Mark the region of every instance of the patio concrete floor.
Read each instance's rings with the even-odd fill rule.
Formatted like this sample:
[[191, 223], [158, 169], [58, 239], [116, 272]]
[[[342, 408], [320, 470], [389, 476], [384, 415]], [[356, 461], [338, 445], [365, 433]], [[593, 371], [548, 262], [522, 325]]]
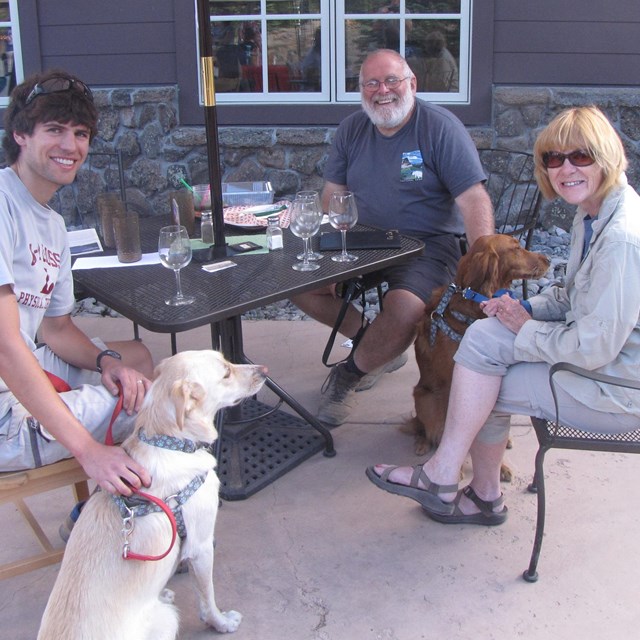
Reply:
[[[338, 453], [333, 459], [317, 454], [245, 501], [224, 502], [218, 516], [215, 582], [219, 607], [236, 609], [245, 615], [236, 640], [399, 640], [446, 639], [511, 640], [637, 638], [640, 625], [640, 555], [637, 551], [640, 526], [637, 492], [638, 461], [629, 455], [552, 451], [547, 455], [548, 501], [546, 534], [536, 584], [527, 584], [520, 577], [530, 558], [537, 499], [526, 491], [532, 472], [537, 440], [527, 418], [514, 417], [512, 432], [514, 446], [507, 456], [516, 476], [513, 483], [504, 487], [511, 516], [505, 525], [493, 528], [438, 524], [428, 519], [414, 502], [378, 490], [365, 478], [364, 469], [375, 462], [416, 463], [411, 438], [399, 432], [397, 427], [410, 412], [417, 369], [412, 353], [407, 367], [385, 376], [373, 390], [359, 394], [359, 403], [350, 422], [332, 431]], [[326, 371], [319, 360], [329, 331], [313, 322], [252, 321], [244, 323], [245, 349], [253, 361], [268, 365], [272, 377], [314, 412]], [[53, 566], [0, 582], [0, 637], [10, 640], [33, 640], [59, 566]], [[36, 544], [13, 505], [0, 507], [2, 526], [0, 559], [14, 559], [35, 549]], [[182, 619], [180, 639], [193, 640], [212, 637], [200, 621], [188, 574], [178, 574], [170, 581]], [[62, 489], [30, 500], [30, 505], [53, 533], [74, 505], [70, 489]], [[81, 317], [77, 321], [90, 334], [118, 340], [131, 333], [131, 324], [120, 319]], [[178, 335], [178, 349], [208, 347], [209, 334], [207, 328]], [[157, 360], [169, 354], [168, 335], [141, 333]]]

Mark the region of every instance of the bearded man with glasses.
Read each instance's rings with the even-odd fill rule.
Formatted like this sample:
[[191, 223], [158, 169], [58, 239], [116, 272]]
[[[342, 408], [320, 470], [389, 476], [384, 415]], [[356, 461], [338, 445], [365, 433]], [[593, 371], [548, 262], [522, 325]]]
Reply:
[[[369, 326], [355, 307], [349, 309], [339, 330], [355, 344], [347, 361], [333, 367], [324, 386], [318, 418], [329, 425], [339, 425], [347, 420], [357, 391], [371, 388], [383, 373], [395, 371], [407, 362], [406, 351], [415, 338], [415, 328], [434, 289], [452, 280], [461, 254], [460, 237], [465, 234], [470, 245], [481, 235], [493, 234], [495, 229], [492, 205], [483, 184], [486, 178], [475, 145], [460, 120], [447, 110], [416, 98], [417, 80], [405, 59], [393, 50], [378, 50], [368, 55], [361, 66], [360, 77], [362, 110], [346, 118], [338, 128], [324, 173], [325, 185], [322, 194], [323, 209], [327, 211], [330, 195], [336, 191], [350, 190], [355, 193], [360, 222], [384, 229], [394, 229], [425, 241], [425, 254], [377, 274], [388, 284], [383, 310]], [[335, 322], [342, 304], [334, 284], [296, 297], [292, 301], [313, 318], [331, 327]]]
[[[92, 480], [109, 492], [130, 495], [132, 486], [149, 485], [150, 475], [120, 448], [102, 445], [115, 404], [119, 384], [122, 388], [124, 410], [113, 425], [116, 441], [122, 440], [133, 426], [133, 414], [140, 408], [154, 368], [150, 352], [138, 341], [125, 341], [106, 344], [98, 339], [90, 340], [71, 320], [74, 298], [70, 252], [63, 218], [47, 205], [58, 187], [72, 183], [88, 154], [91, 141], [97, 133], [98, 113], [89, 87], [78, 78], [59, 70], [33, 75], [13, 90], [5, 115], [4, 149], [8, 166], [0, 171], [0, 384], [0, 471], [39, 467], [74, 455]], [[52, 380], [61, 389], [70, 389], [57, 394]]]

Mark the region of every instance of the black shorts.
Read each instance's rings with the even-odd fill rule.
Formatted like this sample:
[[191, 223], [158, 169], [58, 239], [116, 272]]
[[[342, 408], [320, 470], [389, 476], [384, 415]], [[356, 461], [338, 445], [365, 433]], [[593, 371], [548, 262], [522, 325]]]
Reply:
[[[409, 291], [426, 303], [428, 302], [434, 289], [453, 281], [455, 275], [458, 262], [461, 256], [460, 239], [454, 235], [441, 235], [426, 238], [424, 251], [422, 255], [411, 258], [406, 262], [387, 268], [375, 273], [383, 281], [388, 283], [388, 290], [400, 289]], [[367, 278], [375, 274], [367, 274]]]

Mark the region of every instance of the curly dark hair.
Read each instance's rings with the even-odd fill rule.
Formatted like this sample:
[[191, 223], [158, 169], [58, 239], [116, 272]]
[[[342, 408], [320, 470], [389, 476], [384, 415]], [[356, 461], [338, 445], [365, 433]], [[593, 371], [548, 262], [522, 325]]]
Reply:
[[[13, 89], [9, 106], [5, 109], [4, 120], [4, 135], [2, 143], [9, 164], [15, 163], [20, 155], [21, 148], [14, 139], [14, 133], [32, 135], [36, 124], [54, 121], [64, 124], [70, 123], [89, 127], [91, 141], [97, 135], [98, 112], [90, 92], [79, 78], [61, 69], [53, 69], [45, 72], [33, 74]], [[28, 100], [36, 85], [40, 85], [52, 79], [70, 80], [70, 89], [51, 92], [40, 92]]]

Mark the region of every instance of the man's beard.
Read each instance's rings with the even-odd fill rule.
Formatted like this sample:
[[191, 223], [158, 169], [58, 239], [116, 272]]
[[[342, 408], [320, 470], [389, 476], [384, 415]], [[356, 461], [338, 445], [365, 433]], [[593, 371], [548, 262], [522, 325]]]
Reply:
[[383, 105], [377, 105], [373, 103], [374, 98], [368, 99], [365, 98], [362, 102], [362, 108], [374, 125], [384, 129], [392, 129], [401, 125], [411, 112], [414, 106], [415, 101], [412, 93], [407, 91], [403, 96], [397, 96], [399, 100]]

